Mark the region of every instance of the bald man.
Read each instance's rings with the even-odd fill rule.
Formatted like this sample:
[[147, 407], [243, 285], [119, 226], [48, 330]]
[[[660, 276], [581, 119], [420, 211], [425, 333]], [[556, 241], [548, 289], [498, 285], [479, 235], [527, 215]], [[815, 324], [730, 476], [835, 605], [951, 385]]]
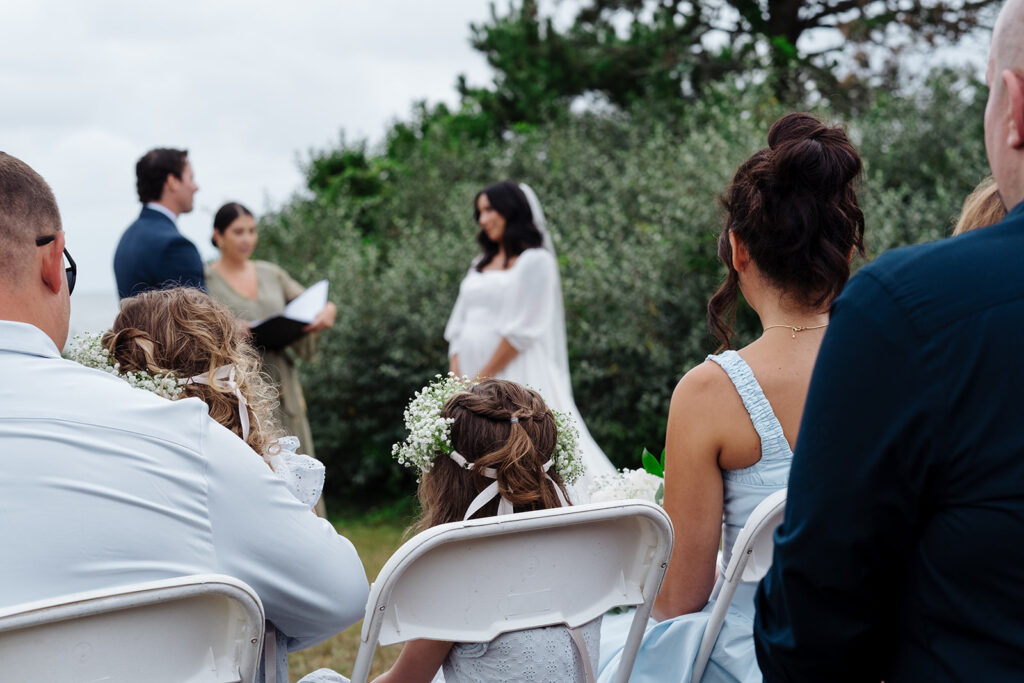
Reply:
[[993, 35], [988, 71], [990, 94], [985, 116], [985, 137], [989, 161], [1008, 215], [997, 225], [940, 242], [891, 251], [861, 270], [838, 299], [816, 365], [793, 461], [785, 519], [776, 536], [774, 564], [758, 589], [755, 637], [758, 659], [766, 681], [977, 682], [1024, 680], [1024, 275], [1024, 0], [1011, 0], [1002, 8]]

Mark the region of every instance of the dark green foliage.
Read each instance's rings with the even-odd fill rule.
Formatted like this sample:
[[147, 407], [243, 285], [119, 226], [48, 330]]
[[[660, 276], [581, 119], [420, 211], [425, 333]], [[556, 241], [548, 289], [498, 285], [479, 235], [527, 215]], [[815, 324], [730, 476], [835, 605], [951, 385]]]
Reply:
[[[476, 250], [471, 198], [486, 184], [507, 177], [531, 183], [542, 200], [560, 257], [573, 383], [577, 402], [595, 438], [618, 465], [638, 467], [642, 445], [657, 451], [663, 442], [670, 393], [681, 375], [715, 349], [705, 326], [705, 305], [724, 273], [714, 253], [722, 215], [717, 199], [739, 163], [763, 144], [770, 124], [785, 111], [766, 87], [717, 85], [673, 118], [654, 107], [636, 106], [625, 112], [564, 116], [545, 124], [517, 126], [498, 139], [473, 126], [473, 114], [418, 105], [411, 122], [396, 125], [378, 153], [359, 143], [316, 155], [308, 168], [312, 196], [298, 199], [261, 222], [260, 257], [275, 261], [306, 283], [327, 276], [340, 313], [335, 327], [322, 336], [319, 362], [302, 366], [317, 450], [328, 466], [328, 495], [336, 500], [385, 499], [412, 493], [414, 476], [394, 465], [389, 448], [404, 437], [402, 410], [414, 391], [448, 368], [443, 330], [462, 278]], [[885, 247], [944, 235], [964, 196], [987, 173], [982, 142], [980, 89], [959, 75], [938, 73], [906, 99], [879, 93], [865, 110], [844, 122], [865, 156], [866, 172], [861, 194], [872, 257]], [[760, 330], [751, 310], [741, 306], [735, 344], [747, 344]]]
[[703, 95], [704, 89], [730, 75], [763, 82], [777, 99], [797, 107], [812, 93], [845, 110], [871, 100], [871, 87], [891, 86], [899, 72], [899, 59], [908, 47], [951, 44], [993, 19], [998, 0], [955, 1], [935, 0], [584, 0], [573, 4], [572, 24], [560, 29], [540, 11], [537, 0], [523, 0], [492, 8], [490, 21], [472, 26], [472, 42], [496, 72], [492, 85], [472, 88], [460, 81], [462, 99], [480, 110], [499, 132], [518, 122], [541, 123], [563, 116], [576, 98], [587, 95], [625, 110], [640, 102], [678, 112]]

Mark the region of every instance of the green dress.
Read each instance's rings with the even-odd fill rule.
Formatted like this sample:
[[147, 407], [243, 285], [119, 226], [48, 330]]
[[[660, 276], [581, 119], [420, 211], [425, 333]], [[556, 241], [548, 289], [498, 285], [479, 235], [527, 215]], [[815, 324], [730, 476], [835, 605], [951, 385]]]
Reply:
[[[209, 263], [205, 268], [207, 289], [212, 298], [223, 304], [240, 320], [253, 321], [280, 314], [287, 303], [301, 294], [305, 289], [278, 266], [269, 262], [255, 260], [254, 264], [256, 268], [258, 285], [256, 300], [245, 297], [232, 288]], [[306, 405], [294, 362], [294, 354], [309, 359], [315, 349], [314, 335], [307, 335], [281, 352], [264, 351], [262, 355], [264, 370], [279, 388], [280, 400], [277, 417], [286, 434], [295, 436], [300, 440], [301, 451], [315, 458], [315, 451], [306, 411]]]

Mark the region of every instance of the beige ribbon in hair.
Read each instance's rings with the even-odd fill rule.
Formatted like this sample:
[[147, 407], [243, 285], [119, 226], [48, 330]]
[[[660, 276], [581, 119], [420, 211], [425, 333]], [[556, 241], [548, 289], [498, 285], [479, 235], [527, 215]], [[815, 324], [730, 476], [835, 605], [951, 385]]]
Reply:
[[[247, 402], [234, 378], [236, 373], [234, 365], [230, 364], [219, 367], [210, 373], [196, 376], [178, 381], [183, 385], [191, 383], [204, 384], [221, 390], [232, 391], [237, 398], [239, 406], [239, 414], [241, 425], [242, 439], [247, 440], [250, 429], [250, 423], [248, 413]], [[212, 375], [212, 382], [209, 380]]]

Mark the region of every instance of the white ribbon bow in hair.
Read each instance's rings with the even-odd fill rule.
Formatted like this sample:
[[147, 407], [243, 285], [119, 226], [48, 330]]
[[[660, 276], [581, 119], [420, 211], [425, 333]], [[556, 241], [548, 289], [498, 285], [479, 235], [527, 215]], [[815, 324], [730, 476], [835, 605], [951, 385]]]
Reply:
[[[463, 519], [468, 520], [480, 509], [495, 497], [500, 495], [499, 483], [495, 481], [477, 495], [471, 503]], [[560, 488], [546, 473], [553, 466], [553, 460], [549, 459], [543, 466], [546, 480], [552, 484], [562, 507], [569, 505]], [[474, 463], [469, 462], [454, 449], [448, 456], [462, 468], [468, 470], [474, 469]], [[513, 504], [502, 495], [500, 499], [497, 512], [498, 516], [513, 514]], [[485, 468], [480, 471], [483, 476], [496, 480], [498, 474], [494, 468]]]
[[250, 429], [247, 403], [235, 380], [235, 366], [231, 364], [218, 367], [212, 374], [212, 383], [207, 374], [198, 375], [187, 379], [179, 380], [182, 385], [191, 383], [204, 384], [222, 390], [232, 391], [237, 398], [239, 406], [239, 414], [241, 425], [242, 439], [247, 440]]

